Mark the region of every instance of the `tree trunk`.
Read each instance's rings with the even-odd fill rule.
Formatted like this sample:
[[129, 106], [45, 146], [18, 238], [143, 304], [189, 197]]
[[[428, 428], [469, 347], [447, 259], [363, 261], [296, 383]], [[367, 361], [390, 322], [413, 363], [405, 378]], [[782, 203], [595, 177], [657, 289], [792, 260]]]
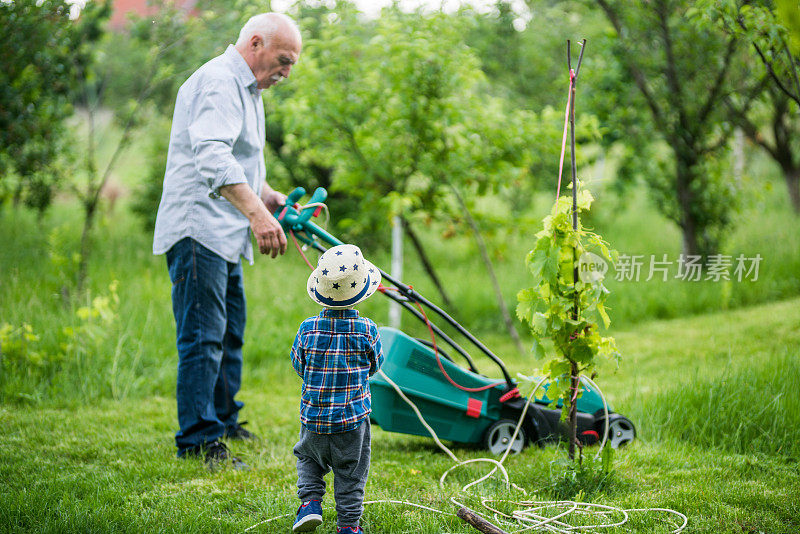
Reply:
[[794, 115], [791, 111], [789, 101], [785, 98], [774, 98], [774, 114], [772, 122], [772, 131], [774, 138], [774, 147], [770, 148], [763, 143], [760, 143], [773, 157], [781, 168], [787, 187], [790, 201], [795, 214], [800, 214], [800, 162], [797, 157], [793, 124]]
[[693, 256], [701, 256], [695, 228], [691, 220], [686, 223], [681, 223], [682, 239], [682, 253], [684, 257]]
[[12, 198], [13, 200], [12, 204], [14, 209], [18, 209], [20, 204], [21, 204], [23, 188], [21, 179], [16, 187]]
[[692, 256], [701, 255], [702, 253], [698, 237], [699, 230], [693, 211], [693, 197], [691, 189], [693, 161], [689, 161], [687, 157], [682, 157], [678, 150], [675, 150], [676, 164], [676, 193], [678, 201], [679, 215], [679, 223], [682, 233], [682, 252], [685, 256]]
[[[88, 130], [86, 155], [84, 160], [87, 174], [87, 181], [85, 193], [80, 195], [84, 211], [84, 222], [81, 237], [78, 269], [77, 274], [77, 295], [81, 294], [84, 288], [88, 274], [88, 266], [91, 249], [91, 233], [94, 224], [94, 220], [99, 202], [99, 192], [105, 182], [104, 178], [99, 185], [96, 184], [98, 173], [96, 159], [95, 130], [95, 120], [96, 106], [87, 107]], [[119, 150], [119, 145], [115, 153], [115, 157]]]
[[525, 350], [522, 344], [502, 295], [502, 292], [487, 251], [485, 243], [476, 223], [463, 200], [463, 199], [455, 186], [451, 186], [459, 204], [472, 230], [477, 242], [482, 258], [490, 276], [494, 289], [502, 317], [510, 335], [520, 353], [524, 354]]
[[404, 231], [411, 241], [419, 257], [424, 269], [436, 287], [441, 297], [445, 308], [451, 309], [451, 301], [445, 291], [428, 257], [417, 236], [406, 219], [400, 215], [400, 219]]
[[88, 272], [88, 266], [91, 249], [90, 239], [98, 202], [96, 198], [92, 198], [84, 204], [85, 218], [81, 238], [79, 263], [77, 277], [77, 292], [80, 296], [84, 287]]
[[733, 171], [734, 177], [737, 187], [741, 187], [742, 179], [744, 174], [745, 162], [744, 150], [745, 136], [743, 130], [737, 127], [734, 132], [733, 151]]
[[784, 175], [788, 190], [791, 203], [795, 214], [800, 215], [800, 168], [796, 168], [789, 170], [784, 170]]

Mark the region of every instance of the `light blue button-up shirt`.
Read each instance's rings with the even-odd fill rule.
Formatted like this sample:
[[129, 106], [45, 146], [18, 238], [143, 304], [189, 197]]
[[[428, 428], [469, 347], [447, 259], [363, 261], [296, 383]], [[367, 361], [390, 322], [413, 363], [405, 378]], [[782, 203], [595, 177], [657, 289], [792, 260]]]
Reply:
[[264, 157], [265, 129], [264, 108], [256, 78], [240, 53], [231, 44], [224, 53], [201, 66], [179, 89], [173, 118], [162, 197], [156, 219], [153, 249], [154, 254], [165, 254], [180, 238], [191, 237], [229, 262], [236, 263], [241, 255], [252, 264], [253, 258], [249, 221], [236, 207], [218, 193], [221, 186], [247, 182], [260, 197], [266, 174]]

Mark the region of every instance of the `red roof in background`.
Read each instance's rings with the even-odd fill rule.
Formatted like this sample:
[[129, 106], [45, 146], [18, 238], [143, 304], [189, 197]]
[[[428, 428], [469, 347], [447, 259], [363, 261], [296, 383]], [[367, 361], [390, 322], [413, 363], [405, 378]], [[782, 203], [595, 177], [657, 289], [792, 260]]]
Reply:
[[[158, 11], [158, 7], [151, 5], [151, 1], [145, 0], [114, 0], [112, 14], [109, 23], [109, 27], [113, 30], [118, 31], [124, 29], [128, 21], [127, 13], [133, 13], [142, 16], [152, 15]], [[196, 0], [175, 0], [174, 3], [186, 12], [193, 15], [196, 14], [195, 9]]]

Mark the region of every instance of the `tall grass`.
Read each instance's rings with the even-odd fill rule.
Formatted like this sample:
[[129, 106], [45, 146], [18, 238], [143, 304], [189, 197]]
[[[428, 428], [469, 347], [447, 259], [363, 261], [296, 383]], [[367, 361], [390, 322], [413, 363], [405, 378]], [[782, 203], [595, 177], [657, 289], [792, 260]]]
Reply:
[[[177, 363], [169, 283], [164, 256], [152, 256], [152, 237], [142, 232], [136, 219], [122, 209], [103, 218], [96, 233], [88, 291], [81, 295], [73, 294], [75, 272], [72, 251], [77, 250], [76, 232], [80, 227], [80, 212], [69, 204], [57, 204], [40, 222], [27, 209], [0, 209], [0, 322], [16, 329], [11, 341], [20, 346], [23, 325], [30, 325], [31, 337], [24, 347], [0, 346], [0, 402], [70, 403], [102, 398], [173, 394]], [[274, 362], [284, 362], [300, 321], [320, 310], [303, 292], [308, 270], [294, 249], [278, 260], [259, 258], [254, 266], [244, 265], [248, 306], [248, 326], [246, 334], [247, 364], [258, 368]], [[368, 302], [360, 309], [384, 323], [386, 303]], [[108, 320], [90, 316], [98, 298], [111, 300]], [[113, 300], [112, 284], [118, 301]]]
[[767, 358], [754, 359], [725, 367], [719, 375], [711, 376], [707, 373], [694, 373], [655, 395], [640, 406], [635, 415], [641, 426], [640, 433], [654, 440], [673, 439], [685, 441], [706, 448], [717, 448], [740, 454], [760, 453], [770, 455], [786, 455], [800, 460], [800, 443], [797, 438], [800, 421], [800, 354], [797, 347], [787, 347]]

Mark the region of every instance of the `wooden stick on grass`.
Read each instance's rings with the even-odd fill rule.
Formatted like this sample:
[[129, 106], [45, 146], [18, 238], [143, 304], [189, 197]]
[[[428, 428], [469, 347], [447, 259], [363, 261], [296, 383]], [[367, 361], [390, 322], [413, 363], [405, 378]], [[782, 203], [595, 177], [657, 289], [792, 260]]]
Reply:
[[487, 534], [508, 534], [495, 525], [486, 520], [469, 508], [463, 507], [457, 511], [457, 516], [481, 532]]

